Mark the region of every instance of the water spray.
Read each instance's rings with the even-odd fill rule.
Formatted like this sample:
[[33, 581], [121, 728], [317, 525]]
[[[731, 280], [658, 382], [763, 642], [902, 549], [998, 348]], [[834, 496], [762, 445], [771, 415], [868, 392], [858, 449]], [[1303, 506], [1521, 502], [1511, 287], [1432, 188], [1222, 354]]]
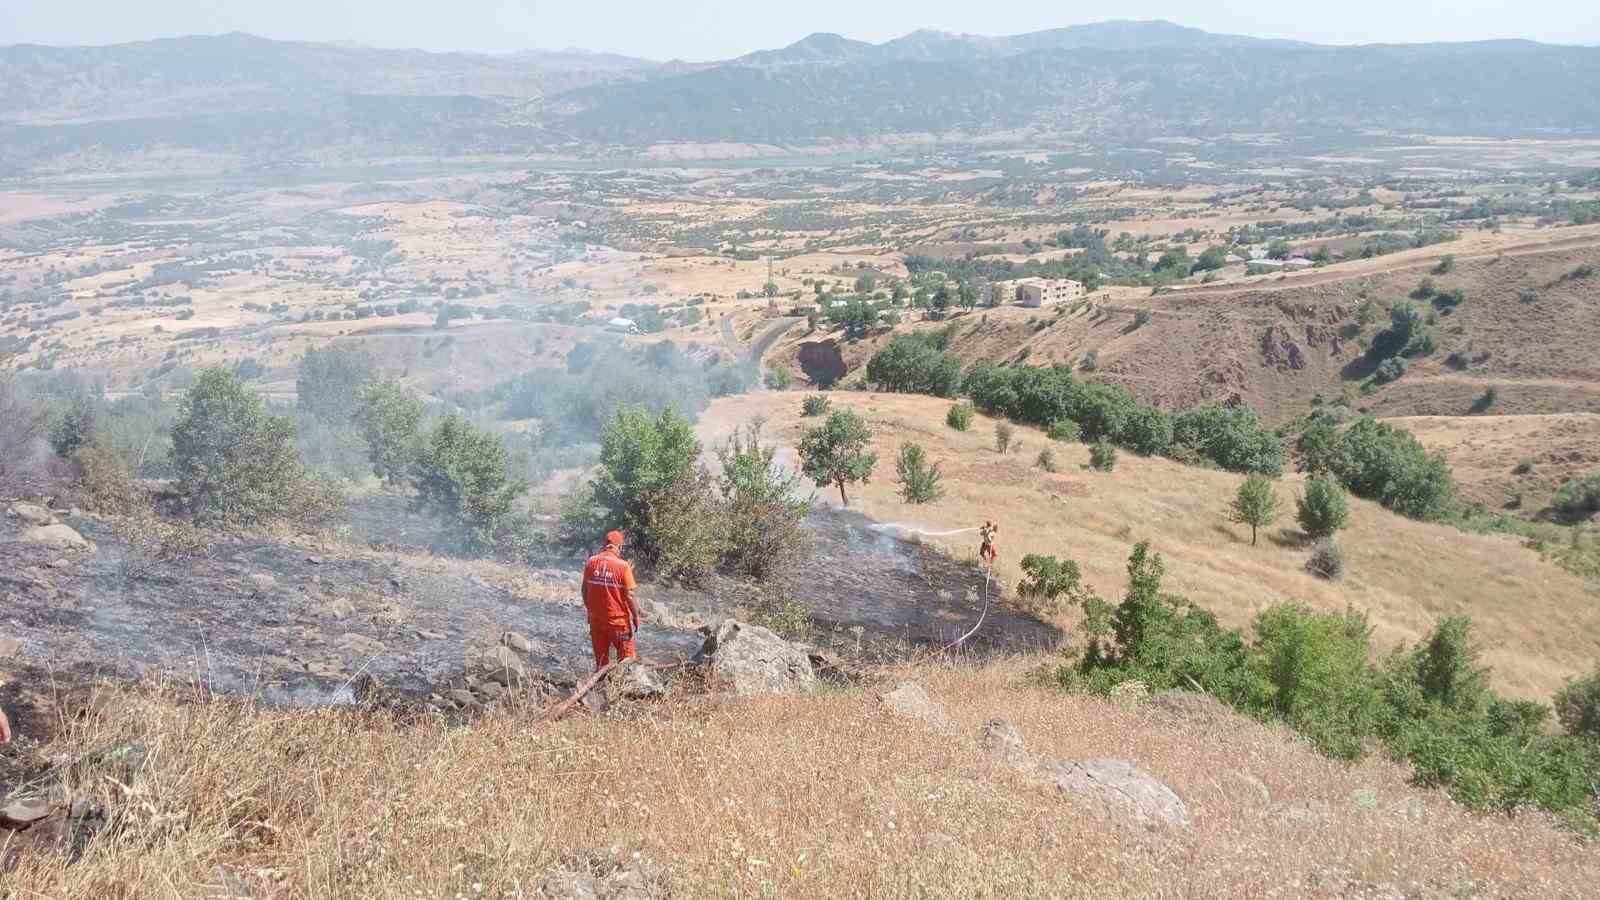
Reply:
[[869, 526], [874, 530], [898, 530], [916, 534], [926, 537], [944, 537], [979, 531], [978, 527], [961, 528], [944, 531], [931, 531], [905, 523], [879, 523]]

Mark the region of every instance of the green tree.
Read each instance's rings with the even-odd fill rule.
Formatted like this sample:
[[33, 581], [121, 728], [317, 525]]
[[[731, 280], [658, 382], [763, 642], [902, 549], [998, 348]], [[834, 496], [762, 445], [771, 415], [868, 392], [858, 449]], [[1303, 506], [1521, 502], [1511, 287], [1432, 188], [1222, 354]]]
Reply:
[[204, 369], [182, 399], [172, 431], [172, 458], [178, 490], [192, 514], [202, 522], [249, 526], [288, 517], [310, 508], [314, 490], [294, 445], [294, 428], [289, 419], [269, 414], [262, 399], [250, 391], [230, 368]]
[[1048, 473], [1054, 473], [1058, 470], [1055, 452], [1053, 448], [1046, 446], [1039, 453], [1036, 459], [1036, 463], [1037, 467]]
[[854, 286], [857, 294], [868, 294], [872, 292], [875, 286], [875, 278], [871, 272], [862, 272], [856, 277]]
[[337, 344], [308, 350], [300, 363], [296, 379], [297, 407], [300, 412], [326, 421], [341, 423], [349, 422], [356, 413], [362, 389], [377, 377], [375, 365], [371, 356], [365, 350], [347, 345]]
[[98, 415], [97, 406], [93, 398], [86, 394], [76, 397], [51, 428], [49, 435], [50, 445], [57, 456], [63, 459], [70, 459], [77, 450], [94, 442]]
[[1192, 266], [1191, 272], [1195, 273], [1220, 269], [1226, 265], [1227, 251], [1222, 247], [1218, 246], [1209, 248], [1201, 253]]
[[408, 484], [413, 472], [413, 465], [423, 446], [421, 427], [425, 412], [423, 401], [397, 381], [385, 379], [370, 382], [363, 387], [357, 407], [356, 422], [367, 445], [368, 458], [376, 475], [392, 488]]
[[1106, 440], [1100, 440], [1091, 445], [1090, 452], [1090, 461], [1091, 467], [1098, 471], [1109, 472], [1114, 469], [1117, 458], [1117, 451], [1115, 446]]
[[1071, 605], [1079, 604], [1093, 597], [1092, 591], [1083, 583], [1080, 569], [1074, 561], [1060, 559], [1051, 555], [1029, 554], [1024, 556], [1020, 563], [1023, 575], [1017, 586], [1017, 594], [1035, 608], [1048, 612], [1054, 612]]
[[764, 295], [769, 298], [777, 297], [779, 290], [779, 286], [773, 281], [768, 280], [763, 287]]
[[1270, 525], [1279, 515], [1280, 503], [1270, 480], [1266, 476], [1251, 473], [1241, 484], [1229, 508], [1229, 520], [1236, 524], [1248, 524], [1251, 528], [1251, 546], [1256, 545], [1258, 528]]
[[413, 501], [414, 508], [439, 515], [458, 527], [468, 549], [479, 552], [504, 549], [516, 538], [515, 502], [528, 488], [527, 482], [513, 473], [510, 454], [496, 436], [473, 426], [454, 412], [436, 423], [413, 463], [413, 477], [417, 493]]
[[1267, 246], [1267, 254], [1270, 259], [1279, 260], [1287, 259], [1291, 255], [1292, 249], [1287, 240], [1279, 238], [1273, 241]]
[[967, 431], [971, 424], [974, 414], [974, 409], [971, 403], [964, 401], [951, 406], [947, 412], [946, 423], [949, 427], [961, 432]]
[[620, 407], [601, 435], [600, 471], [589, 487], [587, 498], [573, 506], [564, 517], [562, 542], [573, 547], [592, 546], [604, 529], [619, 528], [629, 535], [631, 544], [647, 564], [653, 565], [662, 553], [653, 524], [668, 506], [700, 506], [701, 499], [688, 493], [701, 449], [689, 422], [670, 407], [654, 417], [640, 407]]
[[1331, 477], [1319, 476], [1307, 480], [1305, 491], [1297, 500], [1297, 520], [1302, 530], [1312, 538], [1328, 537], [1347, 525], [1348, 511], [1344, 490]]
[[846, 484], [867, 482], [877, 462], [877, 455], [867, 449], [873, 432], [858, 414], [849, 410], [839, 410], [831, 413], [823, 426], [809, 430], [803, 437], [798, 449], [803, 464], [802, 471], [820, 487], [837, 486], [842, 504], [848, 505]]
[[936, 501], [942, 497], [941, 472], [938, 463], [930, 463], [923, 447], [915, 443], [907, 443], [900, 448], [896, 461], [897, 476], [902, 498], [907, 503], [922, 504]]
[[812, 497], [801, 497], [801, 477], [776, 464], [777, 448], [761, 444], [759, 425], [751, 425], [731, 436], [717, 453], [721, 470], [719, 485], [724, 508], [716, 520], [725, 531], [724, 563], [736, 573], [756, 579], [767, 578], [795, 564], [808, 541], [802, 524], [812, 505]]
[[898, 335], [871, 357], [866, 368], [867, 378], [881, 390], [890, 392], [919, 393], [942, 397], [953, 396], [961, 383], [961, 365], [957, 358], [936, 348], [928, 338], [915, 335]]

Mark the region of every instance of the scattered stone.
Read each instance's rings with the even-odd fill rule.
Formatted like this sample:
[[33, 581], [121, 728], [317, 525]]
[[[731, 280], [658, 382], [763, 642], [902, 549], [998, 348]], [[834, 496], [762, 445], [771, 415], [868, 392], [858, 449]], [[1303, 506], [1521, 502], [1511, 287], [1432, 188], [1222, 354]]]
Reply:
[[272, 575], [265, 573], [252, 573], [246, 577], [246, 581], [252, 588], [256, 594], [267, 594], [276, 590], [278, 583]]
[[445, 633], [441, 632], [423, 629], [416, 629], [415, 633], [418, 638], [425, 640], [442, 640], [448, 637]]
[[593, 850], [582, 851], [545, 875], [538, 888], [538, 896], [555, 900], [657, 900], [671, 895], [664, 872], [649, 860], [637, 853], [625, 858], [618, 849], [609, 851]]
[[486, 680], [495, 681], [509, 687], [517, 686], [527, 680], [527, 669], [515, 652], [503, 645], [497, 645], [486, 652], [480, 661]]
[[507, 631], [501, 636], [501, 644], [521, 654], [528, 654], [533, 648], [533, 644], [527, 636], [515, 631]]
[[311, 565], [321, 565], [323, 561], [322, 557], [308, 554], [305, 558], [305, 562]]
[[642, 663], [637, 658], [621, 661], [606, 679], [606, 690], [609, 701], [628, 700], [654, 700], [666, 696], [667, 687], [658, 670]]
[[930, 698], [924, 689], [915, 682], [903, 681], [892, 690], [879, 696], [881, 702], [893, 713], [900, 716], [919, 720], [940, 729], [949, 727], [949, 720], [942, 706]]
[[846, 668], [843, 660], [836, 656], [820, 649], [811, 649], [808, 653], [808, 658], [818, 679], [837, 684], [850, 684], [854, 679], [850, 671]]
[[354, 614], [355, 610], [353, 603], [347, 599], [343, 598], [338, 598], [327, 604], [326, 610], [330, 616], [337, 620], [342, 620]]
[[728, 619], [723, 621], [707, 639], [696, 657], [697, 661], [708, 665], [711, 685], [742, 695], [766, 693], [788, 693], [809, 692], [816, 687], [816, 677], [807, 654], [802, 648], [782, 639], [766, 628]]
[[497, 700], [504, 696], [507, 690], [505, 686], [497, 682], [489, 681], [481, 684], [476, 687], [476, 693], [487, 702], [492, 702]]
[[41, 527], [57, 524], [58, 521], [52, 511], [45, 507], [39, 505], [23, 502], [16, 502], [7, 509], [6, 516], [14, 518], [26, 525]]
[[1326, 825], [1331, 819], [1331, 809], [1326, 801], [1315, 799], [1297, 799], [1273, 802], [1268, 808], [1268, 816], [1286, 825], [1310, 827], [1320, 827]]
[[59, 550], [93, 550], [93, 545], [73, 528], [63, 524], [52, 524], [25, 528], [20, 535], [22, 542], [37, 544]]
[[691, 627], [687, 622], [676, 615], [663, 603], [657, 600], [651, 599], [644, 602], [644, 611], [651, 622], [664, 628], [673, 629], [687, 628]]
[[63, 569], [71, 566], [71, 561], [65, 557], [61, 557], [54, 560], [48, 564], [50, 568], [57, 569]]
[[1051, 776], [1058, 788], [1066, 792], [1098, 800], [1110, 811], [1129, 816], [1137, 823], [1145, 825], [1160, 823], [1177, 826], [1188, 826], [1189, 814], [1186, 804], [1171, 788], [1126, 760], [1114, 759], [1042, 764], [1041, 768]]
[[48, 801], [42, 798], [13, 799], [0, 808], [0, 826], [12, 830], [24, 830], [50, 815], [52, 809]]
[[447, 698], [461, 708], [470, 708], [479, 705], [478, 699], [472, 692], [462, 689], [454, 689], [446, 693]]
[[16, 657], [20, 655], [23, 645], [22, 640], [15, 638], [6, 638], [0, 637], [0, 659], [7, 659]]
[[1023, 737], [1018, 729], [1007, 720], [997, 718], [989, 721], [984, 727], [980, 737], [980, 744], [990, 756], [1017, 770], [1025, 770], [1033, 767], [1034, 761], [1026, 749]]

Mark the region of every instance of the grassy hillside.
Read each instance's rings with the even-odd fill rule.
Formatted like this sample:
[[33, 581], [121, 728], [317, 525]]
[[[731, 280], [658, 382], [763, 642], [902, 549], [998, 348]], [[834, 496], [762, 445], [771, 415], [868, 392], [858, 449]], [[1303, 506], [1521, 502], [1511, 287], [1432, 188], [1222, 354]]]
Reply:
[[[1600, 863], [1588, 847], [1535, 816], [1472, 816], [1438, 793], [1409, 788], [1402, 769], [1376, 759], [1354, 765], [1332, 762], [1290, 735], [1199, 704], [1172, 708], [1100, 700], [1037, 686], [1026, 677], [1038, 660], [1019, 659], [975, 669], [926, 665], [885, 673], [883, 682], [809, 697], [695, 698], [537, 727], [516, 708], [454, 727], [431, 719], [412, 724], [354, 710], [272, 710], [133, 693], [112, 696], [107, 715], [76, 726], [43, 749], [70, 755], [135, 739], [151, 751], [143, 775], [126, 787], [100, 779], [93, 790], [106, 800], [128, 800], [120, 828], [103, 833], [80, 862], [24, 851], [6, 886], [24, 896], [233, 896], [400, 897], [503, 897], [536, 895], [549, 872], [588, 850], [631, 866], [644, 858], [656, 867], [662, 891], [628, 896], [931, 897], [1370, 896], [1582, 896], [1600, 877]], [[1171, 786], [1189, 806], [1190, 827], [1144, 830], [986, 755], [977, 738], [985, 721], [1010, 719], [1040, 759], [1127, 758]], [[874, 696], [900, 677], [918, 680], [949, 715], [947, 731], [890, 716]]]
[[[837, 392], [833, 403], [859, 411], [871, 422], [879, 463], [872, 482], [855, 490], [851, 504], [881, 522], [903, 522], [930, 532], [975, 527], [988, 517], [1001, 524], [1000, 578], [1015, 581], [1018, 561], [1027, 553], [1053, 554], [1079, 562], [1086, 581], [1106, 596], [1121, 593], [1129, 549], [1145, 538], [1167, 559], [1168, 588], [1215, 612], [1226, 624], [1243, 625], [1266, 604], [1292, 599], [1335, 612], [1352, 605], [1371, 612], [1378, 647], [1416, 640], [1448, 614], [1471, 615], [1489, 647], [1485, 656], [1509, 694], [1545, 701], [1568, 678], [1589, 670], [1600, 655], [1600, 607], [1583, 581], [1505, 536], [1464, 534], [1450, 526], [1405, 520], [1373, 503], [1352, 499], [1350, 527], [1340, 537], [1349, 571], [1341, 581], [1328, 583], [1303, 571], [1307, 551], [1293, 530], [1292, 501], [1302, 479], [1291, 475], [1277, 489], [1287, 509], [1277, 527], [1265, 530], [1258, 546], [1250, 547], [1247, 529], [1227, 526], [1223, 512], [1243, 477], [1124, 453], [1113, 473], [1087, 470], [1088, 447], [1056, 444], [1059, 473], [1047, 474], [1033, 464], [1047, 440], [1037, 429], [1016, 426], [1020, 448], [1003, 457], [994, 452], [993, 420], [978, 415], [970, 431], [960, 434], [943, 424], [949, 401], [919, 396]], [[717, 441], [742, 421], [765, 416], [768, 436], [790, 447], [813, 421], [800, 417], [800, 393], [758, 394], [716, 402], [701, 421], [702, 436]], [[907, 506], [895, 494], [893, 456], [902, 442], [918, 441], [943, 468], [946, 497], [933, 505]], [[961, 557], [975, 557], [978, 541], [975, 533], [927, 540]]]

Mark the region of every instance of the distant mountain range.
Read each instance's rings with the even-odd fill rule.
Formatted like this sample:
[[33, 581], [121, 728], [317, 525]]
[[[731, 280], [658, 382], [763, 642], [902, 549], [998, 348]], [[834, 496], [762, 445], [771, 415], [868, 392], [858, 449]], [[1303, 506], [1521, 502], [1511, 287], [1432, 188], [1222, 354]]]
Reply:
[[0, 47], [0, 173], [27, 173], [69, 158], [73, 165], [112, 166], [128, 154], [177, 150], [255, 161], [315, 161], [434, 154], [595, 153], [672, 141], [808, 145], [934, 134], [948, 140], [1015, 130], [1082, 137], [1374, 129], [1421, 133], [1595, 133], [1600, 119], [1600, 49], [1519, 41], [1338, 47], [1210, 33], [1165, 22], [1114, 21], [997, 38], [921, 30], [877, 45], [827, 33], [719, 63], [666, 63], [581, 51], [534, 51], [505, 55], [442, 53], [270, 40], [237, 33], [85, 48]]

